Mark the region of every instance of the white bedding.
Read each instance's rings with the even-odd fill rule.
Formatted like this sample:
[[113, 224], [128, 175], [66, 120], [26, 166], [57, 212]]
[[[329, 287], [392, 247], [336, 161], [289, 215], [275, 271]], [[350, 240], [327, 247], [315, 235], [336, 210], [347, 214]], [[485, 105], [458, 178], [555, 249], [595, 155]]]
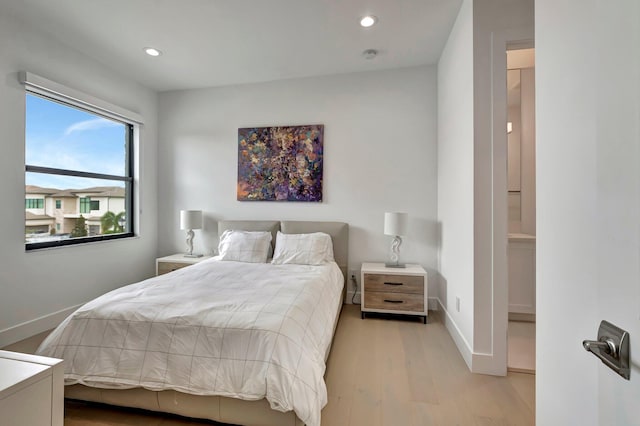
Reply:
[[139, 387], [155, 391], [171, 389], [197, 395], [218, 395], [250, 400], [266, 398], [274, 410], [293, 411], [309, 426], [320, 426], [320, 411], [327, 401], [326, 388], [323, 377], [325, 370], [325, 354], [331, 342], [334, 325], [342, 299], [343, 275], [334, 262], [319, 266], [252, 264], [211, 259], [186, 268], [112, 291], [84, 305], [66, 319], [41, 345], [37, 354], [65, 359], [65, 383], [115, 389]]

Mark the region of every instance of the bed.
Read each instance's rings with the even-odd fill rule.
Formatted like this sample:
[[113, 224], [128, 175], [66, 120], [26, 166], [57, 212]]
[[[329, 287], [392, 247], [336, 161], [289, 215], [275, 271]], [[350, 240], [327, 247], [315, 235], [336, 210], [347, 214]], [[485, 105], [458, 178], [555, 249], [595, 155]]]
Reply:
[[298, 265], [244, 264], [213, 259], [113, 291], [86, 304], [64, 321], [42, 344], [38, 354], [65, 358], [65, 397], [75, 399], [150, 410], [241, 425], [316, 426], [320, 425], [320, 411], [327, 401], [324, 371], [344, 297], [348, 260], [348, 225], [340, 222], [264, 221], [220, 221], [218, 231], [220, 235], [229, 230], [268, 231], [275, 237], [294, 238], [299, 234], [321, 232], [331, 236], [334, 261], [312, 266]]

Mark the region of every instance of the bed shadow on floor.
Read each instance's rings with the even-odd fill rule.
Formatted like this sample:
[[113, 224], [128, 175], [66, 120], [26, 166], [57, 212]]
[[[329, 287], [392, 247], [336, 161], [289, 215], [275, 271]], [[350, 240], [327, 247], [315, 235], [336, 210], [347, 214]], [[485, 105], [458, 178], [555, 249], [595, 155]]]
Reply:
[[124, 407], [118, 407], [105, 404], [68, 399], [65, 399], [65, 415], [64, 426], [104, 426], [111, 425], [115, 426], [130, 425], [161, 426], [207, 425], [226, 426], [239, 426], [202, 419], [195, 419], [167, 413], [161, 413], [140, 409]]

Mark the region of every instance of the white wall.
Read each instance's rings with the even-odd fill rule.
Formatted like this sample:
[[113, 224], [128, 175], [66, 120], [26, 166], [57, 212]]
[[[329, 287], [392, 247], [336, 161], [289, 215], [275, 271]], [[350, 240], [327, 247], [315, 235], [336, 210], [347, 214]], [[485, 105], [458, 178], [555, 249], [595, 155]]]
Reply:
[[[508, 121], [512, 123], [512, 132], [508, 134], [508, 191], [521, 191], [521, 114], [521, 109], [520, 105], [508, 107]], [[520, 70], [510, 70], [516, 73], [520, 74]]]
[[508, 119], [512, 124], [512, 131], [508, 136], [508, 191], [518, 191], [507, 193], [508, 201], [508, 233], [522, 233], [522, 198], [521, 173], [522, 169], [521, 140], [521, 110], [520, 105], [508, 108]]
[[535, 163], [535, 68], [526, 68], [521, 70], [521, 123], [522, 127], [521, 152], [521, 232], [525, 234], [532, 235], [536, 235], [536, 212]]
[[[637, 425], [640, 418], [640, 339], [640, 286], [640, 98], [640, 3], [636, 0], [605, 2], [574, 0], [536, 0], [536, 94], [538, 239], [537, 284], [536, 422], [540, 424]], [[603, 318], [630, 332], [631, 381], [623, 380], [580, 346], [583, 339], [595, 339], [598, 325]]]
[[[179, 209], [202, 209], [205, 214], [205, 230], [195, 232], [194, 251], [210, 253], [217, 245], [217, 219], [337, 220], [350, 223], [350, 266], [358, 269], [363, 261], [383, 261], [387, 259], [391, 238], [383, 235], [384, 211], [404, 211], [409, 213], [409, 234], [403, 240], [400, 260], [419, 263], [433, 271], [436, 267], [437, 236], [436, 225], [436, 67], [416, 67], [396, 70], [350, 74], [197, 90], [160, 93], [159, 116], [160, 149], [159, 154], [159, 252], [164, 255], [185, 250], [184, 233], [178, 227]], [[240, 202], [236, 200], [237, 164], [237, 132], [240, 127], [324, 123], [324, 199], [322, 203], [258, 202]], [[429, 290], [434, 294], [435, 288], [432, 283]]]
[[[49, 315], [87, 301], [112, 289], [146, 277], [153, 273], [156, 250], [157, 219], [156, 214], [156, 141], [157, 97], [155, 93], [121, 77], [107, 67], [55, 41], [55, 37], [40, 33], [4, 12], [0, 17], [0, 124], [2, 131], [3, 145], [0, 167], [3, 178], [0, 182], [1, 215], [0, 228], [0, 260], [0, 347], [54, 326], [60, 315]], [[143, 116], [146, 124], [141, 128], [139, 153], [141, 160], [139, 175], [141, 209], [139, 238], [24, 253], [24, 127], [25, 91], [18, 81], [17, 71], [29, 71], [122, 107], [139, 113]]]
[[[536, 204], [535, 199], [535, 70], [533, 66], [528, 68], [512, 69], [507, 73], [517, 73], [519, 82], [520, 101], [517, 106], [508, 107], [508, 120], [512, 122], [513, 130], [508, 136], [508, 191], [517, 191], [508, 193], [509, 203], [509, 219], [508, 232], [535, 235]], [[522, 50], [512, 50], [507, 53], [526, 51], [533, 61], [533, 49], [524, 49]], [[512, 209], [512, 205], [517, 201], [517, 208]], [[514, 58], [507, 61], [515, 62]]]
[[[473, 191], [473, 90], [473, 1], [465, 0], [462, 5], [438, 64], [438, 219], [440, 230], [439, 270], [441, 275], [439, 285], [440, 300], [447, 313], [447, 325], [466, 361], [470, 366], [473, 343], [473, 305], [474, 293], [473, 212], [474, 208]], [[460, 313], [456, 309], [456, 297], [460, 297]]]

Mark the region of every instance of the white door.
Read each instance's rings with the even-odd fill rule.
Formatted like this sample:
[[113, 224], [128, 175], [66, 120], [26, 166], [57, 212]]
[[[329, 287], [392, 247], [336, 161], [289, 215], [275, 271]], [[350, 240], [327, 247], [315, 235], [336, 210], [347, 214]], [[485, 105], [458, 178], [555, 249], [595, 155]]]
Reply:
[[[640, 425], [640, 0], [535, 0], [536, 20], [537, 218], [537, 330], [536, 421], [540, 425]], [[599, 322], [604, 319], [630, 332], [631, 380], [626, 381], [605, 366], [581, 346], [582, 339], [595, 339]]]

